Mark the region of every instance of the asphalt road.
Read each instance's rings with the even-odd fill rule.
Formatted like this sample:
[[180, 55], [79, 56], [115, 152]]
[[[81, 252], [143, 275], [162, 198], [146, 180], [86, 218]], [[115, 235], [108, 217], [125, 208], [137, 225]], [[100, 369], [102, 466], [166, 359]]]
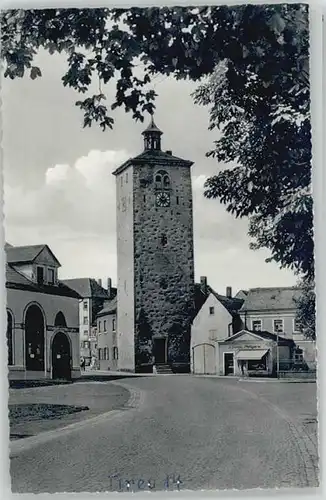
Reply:
[[160, 376], [119, 380], [115, 383], [132, 389], [133, 399], [127, 409], [105, 414], [102, 419], [66, 433], [56, 432], [56, 437], [46, 442], [35, 443], [25, 449], [22, 442], [20, 450], [13, 448], [11, 460], [12, 491], [16, 493], [116, 491], [120, 489], [134, 491], [151, 488], [155, 490], [170, 489], [192, 490], [201, 489], [238, 489], [317, 486], [316, 384], [240, 382], [236, 380], [203, 378], [187, 376]]

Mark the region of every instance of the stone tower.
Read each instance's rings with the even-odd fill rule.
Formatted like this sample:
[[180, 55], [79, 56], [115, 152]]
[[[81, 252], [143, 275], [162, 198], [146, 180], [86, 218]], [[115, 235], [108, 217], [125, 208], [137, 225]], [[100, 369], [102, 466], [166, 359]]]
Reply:
[[139, 155], [127, 161], [113, 173], [116, 177], [117, 213], [118, 307], [117, 327], [118, 331], [119, 369], [140, 372], [152, 371], [153, 364], [168, 364], [176, 371], [189, 371], [190, 349], [190, 325], [192, 317], [194, 301], [193, 215], [192, 210], [192, 192], [190, 166], [194, 163], [174, 156], [171, 151], [162, 152], [161, 147], [162, 132], [157, 128], [152, 117], [149, 127], [143, 132], [144, 142], [144, 151]]

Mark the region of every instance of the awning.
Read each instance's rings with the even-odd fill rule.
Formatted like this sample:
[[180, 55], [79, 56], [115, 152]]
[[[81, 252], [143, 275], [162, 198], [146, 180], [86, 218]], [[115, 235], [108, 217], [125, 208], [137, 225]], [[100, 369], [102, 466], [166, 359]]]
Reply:
[[239, 351], [236, 355], [236, 359], [239, 360], [261, 360], [263, 357], [268, 351], [268, 349], [264, 350], [257, 350], [251, 349], [253, 350], [247, 350]]

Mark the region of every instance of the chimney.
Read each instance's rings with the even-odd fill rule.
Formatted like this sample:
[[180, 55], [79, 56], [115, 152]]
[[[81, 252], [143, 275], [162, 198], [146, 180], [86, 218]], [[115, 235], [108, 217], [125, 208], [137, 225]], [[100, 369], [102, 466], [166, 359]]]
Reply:
[[112, 282], [111, 278], [108, 277], [107, 280], [107, 286], [108, 296], [111, 297], [111, 294]]
[[172, 151], [171, 150], [167, 150], [166, 153], [167, 154], [171, 156], [172, 156]]
[[102, 286], [102, 280], [100, 279], [97, 280], [99, 286], [103, 287]]
[[232, 287], [228, 286], [227, 288], [226, 286], [226, 297], [228, 298], [232, 298]]
[[206, 276], [202, 276], [201, 278], [200, 276], [200, 284], [202, 292], [206, 295], [207, 295], [207, 278]]

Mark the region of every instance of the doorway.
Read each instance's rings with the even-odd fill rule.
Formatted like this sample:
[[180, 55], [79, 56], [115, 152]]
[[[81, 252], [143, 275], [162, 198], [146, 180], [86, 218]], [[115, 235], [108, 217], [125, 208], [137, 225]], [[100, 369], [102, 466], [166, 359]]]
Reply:
[[234, 375], [234, 354], [232, 353], [224, 353], [224, 375]]
[[165, 364], [167, 361], [166, 342], [166, 338], [158, 338], [153, 340], [153, 352], [155, 363], [155, 365], [161, 364]]
[[26, 370], [37, 371], [44, 371], [45, 367], [44, 354], [45, 344], [44, 337], [45, 325], [42, 311], [38, 306], [33, 304], [27, 310], [25, 318], [25, 362]]
[[58, 332], [55, 336], [52, 343], [52, 379], [60, 379], [71, 380], [71, 359], [70, 344], [68, 339], [66, 335], [62, 332]]

